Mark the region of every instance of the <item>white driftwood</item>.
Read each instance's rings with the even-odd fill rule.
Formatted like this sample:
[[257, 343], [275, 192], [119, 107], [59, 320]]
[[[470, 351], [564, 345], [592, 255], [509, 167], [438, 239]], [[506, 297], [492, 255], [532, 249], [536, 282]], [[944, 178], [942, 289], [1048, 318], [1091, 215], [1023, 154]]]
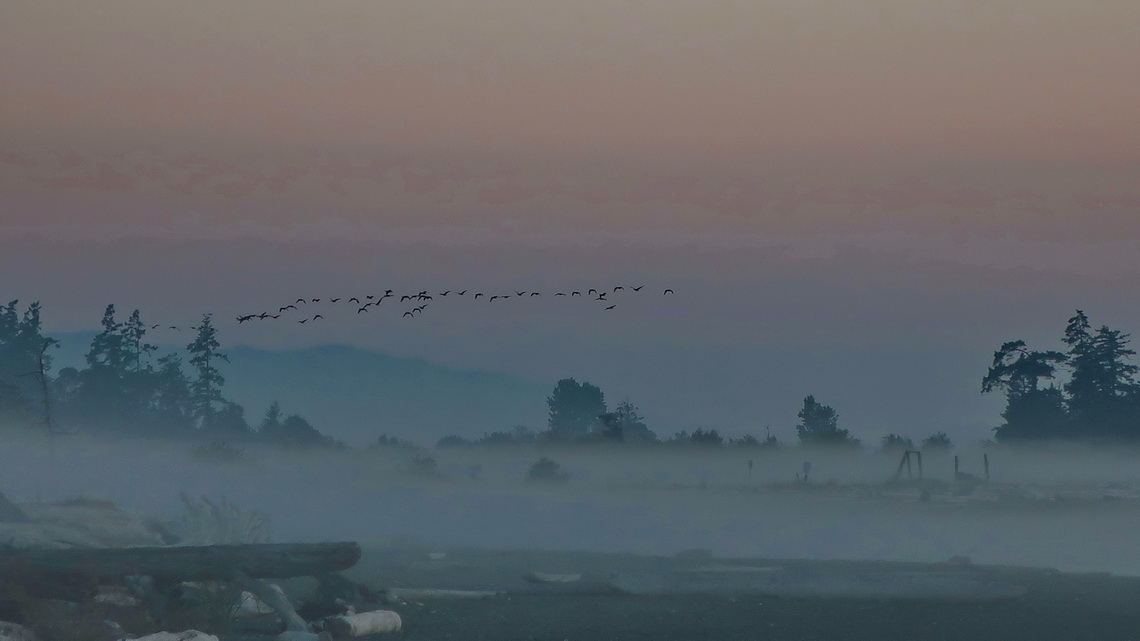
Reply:
[[360, 613], [333, 617], [326, 620], [325, 627], [337, 637], [359, 637], [373, 634], [399, 632], [402, 627], [402, 621], [399, 614], [393, 611], [383, 610], [378, 610]]
[[531, 572], [524, 575], [525, 579], [534, 583], [565, 583], [576, 582], [581, 579], [581, 574], [576, 573], [570, 574], [553, 574], [537, 572]]

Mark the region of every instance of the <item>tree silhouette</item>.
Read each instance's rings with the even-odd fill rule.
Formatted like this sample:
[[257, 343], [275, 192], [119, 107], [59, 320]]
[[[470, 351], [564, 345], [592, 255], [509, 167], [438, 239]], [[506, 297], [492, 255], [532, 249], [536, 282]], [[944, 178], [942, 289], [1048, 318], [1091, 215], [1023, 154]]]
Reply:
[[600, 428], [600, 417], [607, 412], [603, 392], [597, 387], [585, 382], [580, 384], [573, 378], [559, 380], [547, 401], [549, 412], [548, 424], [551, 437], [557, 440], [572, 440], [584, 438]]
[[820, 404], [816, 400], [812, 394], [803, 399], [803, 406], [797, 414], [800, 421], [796, 428], [798, 437], [804, 445], [858, 445], [857, 441], [850, 436], [847, 430], [838, 428], [838, 414], [832, 407]]
[[190, 385], [192, 415], [201, 428], [209, 428], [217, 410], [216, 406], [221, 406], [225, 401], [220, 391], [225, 381], [215, 364], [219, 361], [228, 362], [228, 357], [219, 351], [220, 345], [210, 314], [205, 314], [200, 325], [194, 328], [197, 332], [195, 340], [185, 348], [192, 354], [189, 363], [196, 370], [197, 376]]

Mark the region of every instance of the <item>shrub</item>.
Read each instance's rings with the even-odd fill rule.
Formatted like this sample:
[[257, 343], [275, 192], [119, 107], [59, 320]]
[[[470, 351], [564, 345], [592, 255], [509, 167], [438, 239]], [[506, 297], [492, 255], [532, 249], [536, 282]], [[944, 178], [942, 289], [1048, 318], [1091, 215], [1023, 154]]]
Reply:
[[569, 480], [569, 474], [561, 469], [557, 463], [548, 457], [542, 457], [530, 467], [525, 477], [527, 481], [551, 483], [560, 483]]
[[951, 449], [952, 445], [951, 441], [946, 433], [941, 431], [933, 434], [922, 441], [922, 449], [925, 451], [943, 451]]

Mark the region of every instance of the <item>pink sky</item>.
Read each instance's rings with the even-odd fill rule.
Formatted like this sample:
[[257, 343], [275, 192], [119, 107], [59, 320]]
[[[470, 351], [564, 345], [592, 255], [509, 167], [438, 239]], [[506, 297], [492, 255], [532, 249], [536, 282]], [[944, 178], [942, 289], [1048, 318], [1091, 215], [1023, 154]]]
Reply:
[[[465, 351], [459, 326], [442, 326], [390, 340], [347, 327], [320, 338], [288, 334], [233, 338], [279, 346], [336, 340], [468, 366], [480, 364], [539, 378], [583, 372], [681, 414], [661, 380], [642, 381], [605, 356], [580, 356], [593, 347], [653, 355], [673, 344], [695, 390], [716, 366], [709, 354], [738, 345], [737, 375], [764, 366], [765, 341], [754, 338], [760, 317], [781, 327], [785, 344], [854, 351], [928, 342], [958, 346], [961, 371], [980, 377], [990, 349], [1022, 332], [1050, 337], [1075, 305], [1128, 331], [1140, 310], [1114, 293], [1140, 273], [1140, 163], [1139, 2], [1032, 0], [986, 2], [664, 1], [310, 2], [249, 0], [239, 3], [15, 3], [0, 25], [0, 241], [6, 249], [0, 289], [48, 304], [48, 321], [63, 329], [94, 325], [103, 302], [143, 306], [157, 316], [237, 309], [252, 289], [281, 296], [302, 283], [315, 289], [387, 279], [518, 284], [635, 277], [703, 292], [685, 312], [642, 309], [639, 323], [594, 328], [566, 338], [566, 319], [540, 314], [513, 331], [532, 334], [527, 347], [502, 358], [502, 338]], [[841, 391], [860, 366], [837, 357], [831, 379], [815, 365], [794, 375], [804, 390]], [[384, 247], [386, 258], [347, 258], [337, 248]], [[974, 405], [944, 428], [982, 429]], [[724, 425], [742, 425], [753, 408], [722, 414]], [[762, 303], [724, 303], [739, 292], [762, 296]], [[788, 398], [781, 398], [770, 420], [787, 420]], [[869, 426], [887, 408], [859, 408]], [[594, 253], [589, 267], [575, 260], [577, 247]], [[709, 335], [708, 307], [724, 311]], [[293, 251], [307, 255], [306, 271], [289, 261]], [[535, 355], [558, 337], [566, 344]], [[810, 299], [823, 291], [834, 307]], [[211, 287], [194, 285], [205, 272]]]

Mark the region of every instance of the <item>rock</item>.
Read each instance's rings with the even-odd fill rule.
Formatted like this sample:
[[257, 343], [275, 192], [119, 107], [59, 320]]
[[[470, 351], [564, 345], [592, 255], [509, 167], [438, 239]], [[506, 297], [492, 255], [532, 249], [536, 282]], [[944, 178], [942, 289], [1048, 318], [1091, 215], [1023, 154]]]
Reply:
[[45, 548], [54, 549], [80, 547], [89, 548], [104, 548], [163, 545], [163, 538], [149, 528], [140, 520], [122, 510], [112, 502], [86, 499], [76, 499], [51, 504], [39, 505], [24, 505], [20, 509], [27, 519], [14, 522], [0, 518], [0, 539], [14, 548]]
[[0, 522], [26, 522], [28, 519], [27, 515], [16, 505], [9, 500], [1, 491], [0, 493]]
[[0, 621], [0, 641], [35, 641], [36, 637], [29, 629], [18, 624]]

